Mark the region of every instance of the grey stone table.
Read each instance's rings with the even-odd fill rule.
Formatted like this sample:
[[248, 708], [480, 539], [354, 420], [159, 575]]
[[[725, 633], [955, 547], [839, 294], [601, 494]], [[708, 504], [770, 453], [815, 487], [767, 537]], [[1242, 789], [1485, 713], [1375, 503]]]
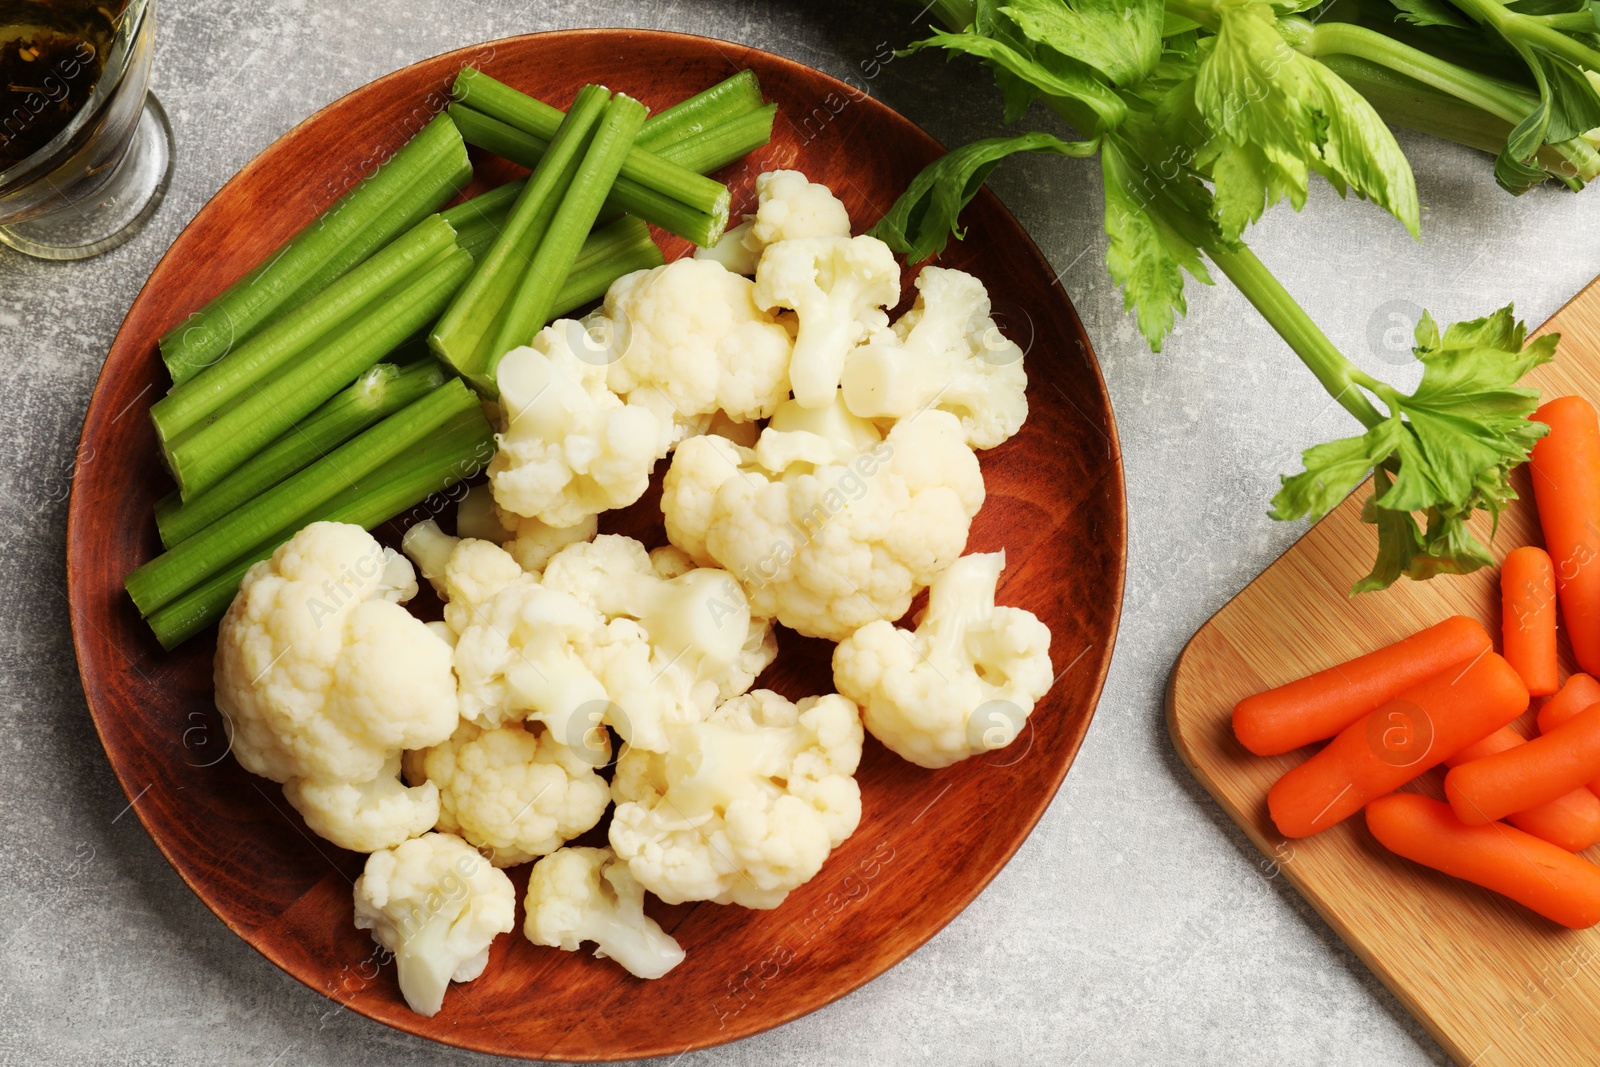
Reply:
[[[748, 1042], [683, 1058], [684, 1062], [1182, 1064], [1444, 1063], [1441, 1051], [1294, 892], [1260, 872], [1252, 849], [1178, 763], [1163, 728], [1162, 688], [1191, 632], [1303, 532], [1265, 517], [1265, 503], [1301, 448], [1349, 428], [1282, 343], [1229, 287], [1192, 288], [1190, 316], [1159, 357], [1145, 350], [1105, 274], [1095, 167], [1031, 157], [1007, 163], [992, 184], [1056, 265], [1096, 344], [1116, 409], [1127, 467], [1131, 533], [1124, 622], [1105, 695], [1074, 770], [1037, 830], [991, 887], [956, 921], [897, 969], [825, 1010]], [[217, 922], [170, 870], [129, 810], [94, 735], [77, 679], [64, 592], [65, 501], [81, 418], [103, 357], [128, 306], [163, 250], [220, 185], [264, 146], [321, 105], [394, 68], [475, 41], [542, 29], [617, 24], [692, 30], [765, 47], [842, 76], [913, 33], [912, 8], [880, 3], [540, 0], [275, 0], [163, 0], [154, 85], [173, 120], [179, 161], [170, 195], [147, 231], [115, 253], [85, 264], [51, 266], [0, 251], [0, 425], [0, 1064], [335, 1064], [375, 1058], [398, 1064], [489, 1062], [405, 1036], [336, 1007], [275, 968]], [[1341, 203], [1324, 185], [1301, 216], [1280, 209], [1256, 232], [1255, 247], [1345, 350], [1390, 376], [1409, 370], [1384, 340], [1393, 315], [1424, 305], [1447, 321], [1483, 313], [1514, 297], [1523, 316], [1540, 322], [1600, 270], [1600, 191], [1578, 197], [1543, 189], [1515, 201], [1495, 188], [1488, 159], [1451, 146], [1407, 136], [1425, 210], [1425, 246], [1366, 203]], [[950, 144], [995, 132], [997, 94], [973, 68], [925, 56], [893, 60], [869, 89]]]

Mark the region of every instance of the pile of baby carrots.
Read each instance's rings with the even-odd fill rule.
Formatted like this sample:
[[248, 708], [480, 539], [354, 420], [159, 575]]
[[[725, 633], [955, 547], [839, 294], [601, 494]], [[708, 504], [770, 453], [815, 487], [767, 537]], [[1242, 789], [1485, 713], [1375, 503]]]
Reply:
[[[1578, 397], [1563, 397], [1543, 405], [1532, 417], [1551, 428], [1530, 455], [1535, 499], [1546, 548], [1518, 547], [1501, 564], [1502, 653], [1494, 653], [1490, 635], [1474, 620], [1454, 616], [1392, 645], [1238, 702], [1232, 718], [1240, 744], [1257, 755], [1278, 755], [1326, 739], [1323, 749], [1279, 778], [1268, 794], [1269, 813], [1281, 834], [1296, 839], [1323, 831], [1365, 808], [1367, 825], [1380, 844], [1400, 856], [1495, 891], [1562, 925], [1582, 929], [1600, 923], [1600, 867], [1574, 854], [1600, 842], [1600, 680], [1600, 532], [1600, 422], [1592, 405]], [[1447, 804], [1399, 789], [1442, 764]], [[1558, 610], [1580, 672], [1560, 685], [1557, 649]], [[1527, 711], [1532, 698], [1546, 698], [1537, 713], [1538, 736], [1529, 739], [1511, 725]]]

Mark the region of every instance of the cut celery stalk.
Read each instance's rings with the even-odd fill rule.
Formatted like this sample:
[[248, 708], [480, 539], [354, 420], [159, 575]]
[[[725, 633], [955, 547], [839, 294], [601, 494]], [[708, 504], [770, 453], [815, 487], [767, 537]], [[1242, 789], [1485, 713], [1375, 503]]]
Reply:
[[375, 171], [254, 270], [166, 334], [160, 342], [163, 359], [175, 384], [194, 376], [245, 339], [278, 310], [314, 295], [303, 289], [310, 280], [323, 278], [331, 263], [342, 263], [341, 273], [450, 198], [470, 178], [470, 165], [462, 139], [447, 115], [440, 115]]
[[425, 266], [352, 319], [311, 358], [303, 359], [260, 385], [212, 421], [169, 443], [166, 452], [168, 464], [186, 501], [204, 492], [338, 392], [438, 315], [471, 272], [471, 256], [458, 249]]
[[303, 355], [309, 353], [344, 324], [367, 309], [375, 299], [453, 245], [455, 233], [444, 219], [431, 216], [290, 314], [265, 329], [209, 367], [181, 383], [151, 407], [150, 414], [162, 442], [171, 442], [217, 413]]
[[208, 490], [184, 504], [176, 491], [156, 503], [156, 523], [164, 546], [170, 548], [195, 535], [381, 419], [401, 410], [443, 384], [445, 375], [437, 363], [430, 359], [403, 367], [392, 364], [375, 365], [353, 383]]
[[644, 125], [636, 141], [638, 147], [647, 151], [660, 153], [662, 147], [720, 125], [729, 120], [760, 108], [764, 101], [755, 72], [746, 69], [664, 111], [651, 116]]
[[710, 173], [738, 160], [769, 143], [777, 112], [777, 104], [769, 104], [733, 118], [719, 125], [663, 147], [659, 152], [660, 157], [679, 164], [700, 173]]
[[124, 585], [142, 614], [148, 616], [212, 577], [282, 529], [298, 528], [374, 471], [426, 443], [430, 436], [463, 412], [479, 411], [477, 398], [456, 379], [387, 418], [217, 522], [130, 573]]
[[594, 224], [648, 113], [643, 104], [619, 92], [611, 100], [575, 175], [501, 319], [488, 351], [487, 376], [492, 383], [498, 359], [507, 351], [530, 342], [550, 316], [585, 239]]
[[492, 246], [431, 331], [428, 341], [437, 355], [483, 391], [490, 388], [485, 376], [496, 354], [489, 350], [511, 301], [577, 177], [597, 125], [607, 112], [608, 91], [601, 86], [584, 86], [509, 213]]

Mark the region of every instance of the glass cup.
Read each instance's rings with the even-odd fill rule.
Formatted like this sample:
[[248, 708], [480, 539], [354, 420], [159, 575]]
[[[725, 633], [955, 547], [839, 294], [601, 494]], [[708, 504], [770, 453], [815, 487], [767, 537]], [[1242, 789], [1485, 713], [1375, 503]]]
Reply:
[[[128, 0], [110, 39], [104, 66], [88, 98], [51, 141], [0, 173], [0, 242], [33, 257], [61, 260], [88, 258], [119, 246], [136, 234], [161, 203], [171, 172], [173, 153], [171, 129], [162, 106], [148, 90], [155, 31], [155, 0]], [[10, 98], [10, 114], [0, 114], [0, 133], [14, 133], [60, 98], [72, 78], [87, 76], [83, 64], [69, 57], [40, 72], [40, 85], [30, 92]], [[26, 19], [32, 14], [46, 25], [61, 0], [11, 0], [0, 5], [9, 20]]]

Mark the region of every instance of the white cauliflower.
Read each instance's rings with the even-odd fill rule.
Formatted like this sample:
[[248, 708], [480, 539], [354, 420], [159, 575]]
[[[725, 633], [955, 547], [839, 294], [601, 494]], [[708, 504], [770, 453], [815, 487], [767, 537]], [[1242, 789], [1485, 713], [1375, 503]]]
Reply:
[[710, 435], [681, 445], [665, 478], [662, 505], [670, 541], [703, 563], [716, 563], [737, 576], [757, 617], [772, 617], [803, 634], [839, 641], [872, 619], [900, 619], [914, 596], [964, 551], [970, 520], [984, 501], [984, 487], [978, 463], [955, 416], [935, 409], [897, 423], [883, 441], [869, 423], [849, 415], [837, 400], [832, 410], [812, 411], [785, 405], [751, 451]]
[[915, 633], [909, 634], [880, 619], [867, 624], [838, 645], [833, 656], [834, 681], [840, 692], [861, 704], [867, 729], [889, 749], [923, 767], [938, 768], [1011, 743], [1037, 701], [1052, 686], [1053, 670], [1049, 655], [1050, 630], [1028, 610], [994, 606], [996, 588], [1004, 563], [1004, 552], [963, 556], [931, 584], [927, 609], [918, 616]]
[[863, 732], [856, 706], [838, 694], [808, 698], [796, 704], [769, 690], [757, 690], [724, 703], [704, 722], [676, 728], [666, 755], [627, 747], [618, 762], [611, 790], [617, 805], [609, 831], [611, 846], [643, 887], [670, 904], [701, 899], [763, 909], [777, 907], [789, 892], [814, 876], [830, 853], [856, 829], [861, 812], [859, 788], [853, 777], [861, 755]]
[[551, 556], [568, 544], [593, 539], [598, 527], [598, 516], [592, 514], [576, 525], [568, 527], [554, 527], [537, 519], [503, 512], [494, 501], [491, 487], [486, 483], [467, 489], [457, 507], [457, 533], [460, 538], [482, 540], [497, 544], [513, 557], [525, 572], [539, 575]]
[[777, 654], [769, 620], [752, 616], [747, 598], [733, 577], [721, 569], [698, 567], [675, 549], [648, 554], [640, 542], [618, 535], [601, 535], [592, 542], [570, 546], [553, 556], [543, 574], [544, 587], [567, 593], [609, 620], [587, 661], [605, 687], [611, 704], [602, 717], [636, 748], [664, 751], [668, 725], [698, 721], [711, 711], [717, 701], [747, 690], [756, 676]]
[[310, 829], [333, 844], [352, 851], [368, 853], [395, 846], [432, 829], [440, 817], [439, 791], [431, 782], [409, 788], [399, 780], [401, 757], [398, 753], [391, 757], [377, 776], [365, 783], [325, 782], [296, 778], [284, 783], [284, 794], [292, 806], [301, 813]]
[[456, 634], [453, 656], [461, 717], [486, 730], [529, 717], [547, 724], [559, 740], [574, 736], [573, 717], [606, 704], [606, 689], [585, 664], [585, 653], [601, 636], [605, 619], [595, 610], [557, 588], [544, 588], [537, 575], [525, 572], [508, 552], [490, 542], [449, 537], [426, 521], [409, 529], [402, 544], [445, 601], [445, 624]]
[[569, 322], [558, 321], [540, 331], [532, 345], [515, 349], [501, 358], [496, 372], [502, 413], [497, 451], [488, 469], [495, 500], [506, 512], [534, 518], [555, 527], [574, 527], [600, 512], [629, 505], [645, 492], [654, 461], [666, 452], [658, 446], [662, 431], [655, 412], [624, 402], [606, 386], [606, 365], [580, 358], [569, 345]]
[[519, 516], [505, 515], [494, 501], [492, 487], [485, 483], [468, 487], [457, 505], [456, 529], [458, 537], [482, 540], [503, 545], [515, 536], [514, 526]]
[[754, 302], [764, 309], [787, 308], [798, 313], [799, 325], [788, 370], [795, 400], [804, 407], [819, 408], [832, 404], [848, 354], [853, 347], [887, 326], [888, 320], [883, 308], [899, 302], [900, 268], [888, 246], [870, 234], [853, 237], [816, 237], [781, 241], [765, 248], [755, 277]]
[[597, 730], [597, 748], [570, 748], [541, 726], [515, 723], [487, 731], [464, 722], [449, 740], [428, 750], [421, 758], [421, 772], [438, 791], [438, 828], [458, 835], [488, 853], [495, 866], [513, 866], [552, 852], [597, 824], [609, 803], [608, 785], [594, 770], [609, 763], [609, 737]]
[[825, 185], [810, 182], [800, 171], [774, 171], [758, 175], [755, 181], [759, 210], [739, 225], [727, 231], [713, 248], [696, 250], [696, 258], [715, 259], [735, 273], [754, 275], [765, 247], [780, 241], [818, 237], [851, 237], [851, 227], [847, 210]]
[[467, 982], [480, 976], [487, 964], [490, 945], [496, 936], [514, 929], [515, 891], [507, 875], [493, 867], [459, 837], [433, 832], [369, 856], [364, 871], [354, 886], [355, 926], [371, 931], [374, 941], [394, 953], [401, 992], [413, 1011], [429, 1017], [439, 1012], [450, 981]]
[[596, 943], [596, 957], [613, 959], [631, 974], [644, 979], [660, 978], [685, 959], [683, 948], [643, 911], [643, 889], [608, 848], [564, 848], [537, 861], [530, 874], [525, 902], [524, 934], [534, 944], [576, 952], [584, 941]]
[[216, 705], [231, 724], [234, 754], [245, 769], [281, 783], [298, 777], [323, 782], [369, 782], [402, 750], [428, 746], [448, 737], [459, 717], [449, 645], [399, 605], [417, 592], [414, 571], [407, 559], [387, 550], [357, 525], [322, 522], [312, 523], [247, 572], [219, 630], [214, 670]]
[[1028, 412], [1022, 350], [1001, 333], [990, 317], [990, 299], [980, 280], [960, 271], [928, 266], [915, 279], [919, 294], [915, 305], [893, 325], [893, 330], [850, 352], [841, 379], [844, 401], [853, 414], [875, 420], [904, 418], [932, 405], [960, 417], [969, 445], [976, 449], [994, 448], [1019, 430]]
[[630, 406], [647, 406], [673, 421], [661, 443], [660, 452], [683, 437], [702, 431], [713, 412], [721, 410], [738, 423], [767, 417], [788, 396], [791, 335], [786, 328], [752, 300], [753, 282], [710, 260], [681, 259], [661, 267], [629, 274], [613, 283], [606, 296], [603, 313], [613, 324], [613, 344], [607, 382], [612, 391], [626, 396]]

